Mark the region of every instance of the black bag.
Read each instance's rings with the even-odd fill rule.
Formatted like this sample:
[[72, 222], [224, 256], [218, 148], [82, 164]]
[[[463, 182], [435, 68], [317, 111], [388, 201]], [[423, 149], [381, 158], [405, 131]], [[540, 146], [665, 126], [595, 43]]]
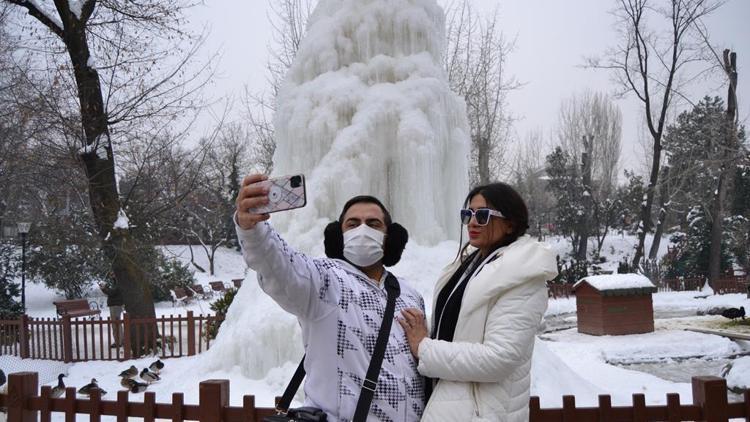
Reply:
[[327, 414], [318, 408], [310, 407], [302, 407], [290, 409], [285, 413], [264, 417], [263, 422], [290, 422], [294, 421], [305, 422], [327, 422]]
[[[385, 282], [385, 286], [387, 293], [387, 303], [382, 324], [379, 331], [376, 343], [358, 401], [354, 417], [352, 422], [362, 422], [366, 421], [372, 399], [377, 385], [377, 381], [382, 364], [395, 310], [395, 302], [400, 293], [400, 288], [397, 278], [388, 272]], [[327, 414], [320, 409], [312, 407], [288, 408], [305, 375], [304, 364], [304, 357], [303, 357], [276, 408], [278, 413], [276, 415], [264, 417], [262, 422], [327, 422]]]

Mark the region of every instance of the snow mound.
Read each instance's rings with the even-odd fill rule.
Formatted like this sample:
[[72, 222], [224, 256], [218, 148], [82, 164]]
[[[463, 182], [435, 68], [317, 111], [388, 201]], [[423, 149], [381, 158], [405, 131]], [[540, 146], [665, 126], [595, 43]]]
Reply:
[[745, 356], [734, 360], [731, 364], [731, 368], [725, 377], [729, 388], [735, 390], [750, 390], [750, 356]]

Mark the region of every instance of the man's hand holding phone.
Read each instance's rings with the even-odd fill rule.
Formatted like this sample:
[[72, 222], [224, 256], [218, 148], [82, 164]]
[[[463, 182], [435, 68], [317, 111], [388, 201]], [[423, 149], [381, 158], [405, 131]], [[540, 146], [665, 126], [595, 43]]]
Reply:
[[237, 200], [237, 222], [240, 227], [247, 230], [254, 227], [257, 223], [268, 219], [270, 213], [300, 208], [306, 206], [306, 196], [305, 179], [302, 174], [298, 174], [270, 179], [265, 175], [253, 174], [244, 178]]
[[267, 213], [253, 213], [250, 209], [255, 209], [263, 206], [269, 203], [268, 192], [269, 194], [269, 187], [260, 183], [269, 179], [266, 175], [258, 174], [252, 174], [244, 177], [236, 202], [236, 207], [237, 223], [242, 229], [247, 230], [254, 228], [256, 224], [269, 219], [270, 215]]

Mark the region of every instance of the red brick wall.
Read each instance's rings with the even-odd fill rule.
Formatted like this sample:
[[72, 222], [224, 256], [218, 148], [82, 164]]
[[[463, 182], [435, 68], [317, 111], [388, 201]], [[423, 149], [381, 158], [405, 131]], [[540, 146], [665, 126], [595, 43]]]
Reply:
[[626, 296], [603, 296], [595, 289], [588, 284], [584, 283], [576, 289], [577, 322], [578, 332], [596, 335], [617, 335], [654, 332], [653, 309], [651, 294]]
[[603, 309], [604, 319], [603, 325], [605, 334], [616, 335], [646, 333], [654, 331], [653, 309], [651, 293], [646, 295], [632, 296], [608, 296], [603, 298]]
[[577, 312], [577, 320], [578, 332], [596, 335], [603, 335], [604, 329], [602, 315], [602, 295], [588, 284], [583, 284], [576, 288], [575, 292]]

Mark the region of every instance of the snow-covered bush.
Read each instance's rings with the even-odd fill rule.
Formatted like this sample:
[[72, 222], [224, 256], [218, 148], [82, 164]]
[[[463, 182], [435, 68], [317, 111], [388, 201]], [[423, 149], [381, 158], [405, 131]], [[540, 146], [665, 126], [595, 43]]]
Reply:
[[5, 242], [0, 242], [0, 319], [4, 320], [15, 319], [22, 314], [22, 305], [17, 299], [20, 295], [19, 287], [15, 279], [19, 270], [19, 257], [14, 253], [15, 245]]

